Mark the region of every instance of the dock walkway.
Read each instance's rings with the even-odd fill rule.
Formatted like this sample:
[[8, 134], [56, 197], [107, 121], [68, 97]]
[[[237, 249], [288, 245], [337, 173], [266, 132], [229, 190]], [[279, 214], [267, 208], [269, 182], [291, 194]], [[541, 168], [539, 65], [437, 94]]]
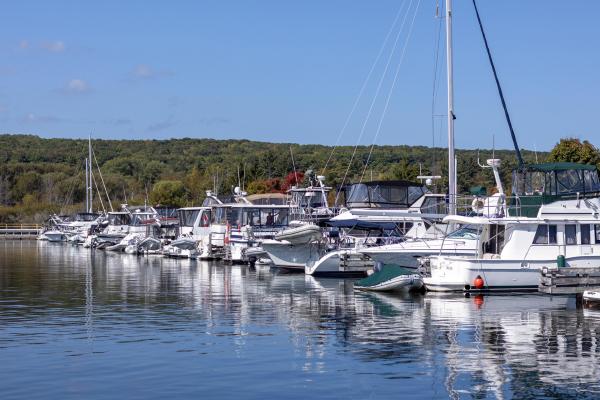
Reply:
[[0, 240], [17, 240], [32, 239], [36, 239], [42, 227], [41, 225], [37, 224], [0, 224]]
[[572, 267], [560, 268], [543, 268], [540, 272], [540, 282], [538, 288], [539, 292], [553, 295], [580, 294], [587, 290], [594, 288], [600, 288], [600, 266], [598, 267], [592, 267], [576, 268]]

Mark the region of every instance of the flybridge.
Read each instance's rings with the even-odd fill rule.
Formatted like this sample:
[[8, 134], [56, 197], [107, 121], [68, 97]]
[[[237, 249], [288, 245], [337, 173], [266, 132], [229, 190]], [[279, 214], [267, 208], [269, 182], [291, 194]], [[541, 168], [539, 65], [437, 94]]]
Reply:
[[526, 165], [513, 172], [513, 184], [512, 193], [514, 197], [509, 212], [511, 216], [517, 216], [536, 217], [540, 207], [558, 200], [566, 200], [593, 197], [598, 197], [600, 190], [600, 183], [597, 168], [592, 165], [562, 162], [549, 163]]
[[347, 192], [346, 205], [349, 208], [407, 208], [423, 195], [427, 191], [421, 184], [405, 181], [372, 181], [354, 184], [344, 190]]

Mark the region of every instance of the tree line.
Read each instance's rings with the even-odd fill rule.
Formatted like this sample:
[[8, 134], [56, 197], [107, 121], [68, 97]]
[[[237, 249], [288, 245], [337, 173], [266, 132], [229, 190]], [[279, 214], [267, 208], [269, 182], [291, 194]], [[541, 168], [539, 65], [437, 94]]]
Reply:
[[[310, 170], [326, 176], [326, 184], [333, 186], [360, 181], [401, 179], [414, 181], [418, 175], [441, 175], [434, 190], [447, 191], [447, 149], [422, 146], [375, 146], [371, 152], [370, 146], [342, 146], [304, 145], [285, 143], [269, 143], [245, 140], [225, 140], [184, 138], [164, 140], [93, 140], [94, 158], [94, 184], [101, 191], [104, 208], [109, 208], [104, 186], [114, 207], [118, 208], [121, 203], [142, 204], [147, 201], [153, 204], [180, 206], [198, 205], [203, 201], [206, 189], [229, 195], [233, 187], [241, 185], [249, 194], [286, 190], [294, 181], [292, 177]], [[84, 160], [87, 155], [87, 139], [47, 139], [31, 135], [0, 135], [0, 223], [43, 221], [49, 213], [71, 213], [82, 209], [85, 195], [84, 180]], [[467, 192], [471, 186], [493, 187], [491, 171], [478, 167], [478, 158], [482, 163], [493, 156], [502, 159], [501, 175], [505, 184], [510, 182], [512, 169], [517, 166], [513, 150], [457, 150], [457, 164], [459, 193]], [[590, 142], [564, 138], [550, 153], [522, 150], [523, 158], [529, 163], [553, 160], [599, 164], [600, 152]], [[101, 209], [100, 195], [95, 193], [94, 209]]]

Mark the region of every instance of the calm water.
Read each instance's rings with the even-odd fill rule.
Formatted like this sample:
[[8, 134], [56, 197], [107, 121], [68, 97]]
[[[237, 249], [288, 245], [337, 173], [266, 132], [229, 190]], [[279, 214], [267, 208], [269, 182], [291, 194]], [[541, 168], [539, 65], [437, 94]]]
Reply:
[[0, 241], [0, 395], [2, 399], [219, 398], [286, 398], [309, 399], [334, 398], [573, 398], [600, 397], [600, 311], [575, 309], [573, 300], [532, 295], [475, 297], [422, 295], [389, 296], [353, 292], [351, 280], [317, 279], [298, 274], [276, 274], [267, 269], [151, 257], [130, 256], [49, 243]]

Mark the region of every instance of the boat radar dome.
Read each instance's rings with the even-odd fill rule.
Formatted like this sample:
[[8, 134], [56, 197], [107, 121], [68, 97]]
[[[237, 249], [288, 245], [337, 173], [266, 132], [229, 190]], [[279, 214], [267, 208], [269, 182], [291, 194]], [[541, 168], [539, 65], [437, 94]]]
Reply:
[[486, 162], [488, 166], [493, 167], [500, 167], [501, 163], [501, 160], [499, 159], [488, 159]]
[[241, 190], [239, 186], [236, 186], [234, 189], [234, 193], [237, 195], [240, 195], [241, 194]]

